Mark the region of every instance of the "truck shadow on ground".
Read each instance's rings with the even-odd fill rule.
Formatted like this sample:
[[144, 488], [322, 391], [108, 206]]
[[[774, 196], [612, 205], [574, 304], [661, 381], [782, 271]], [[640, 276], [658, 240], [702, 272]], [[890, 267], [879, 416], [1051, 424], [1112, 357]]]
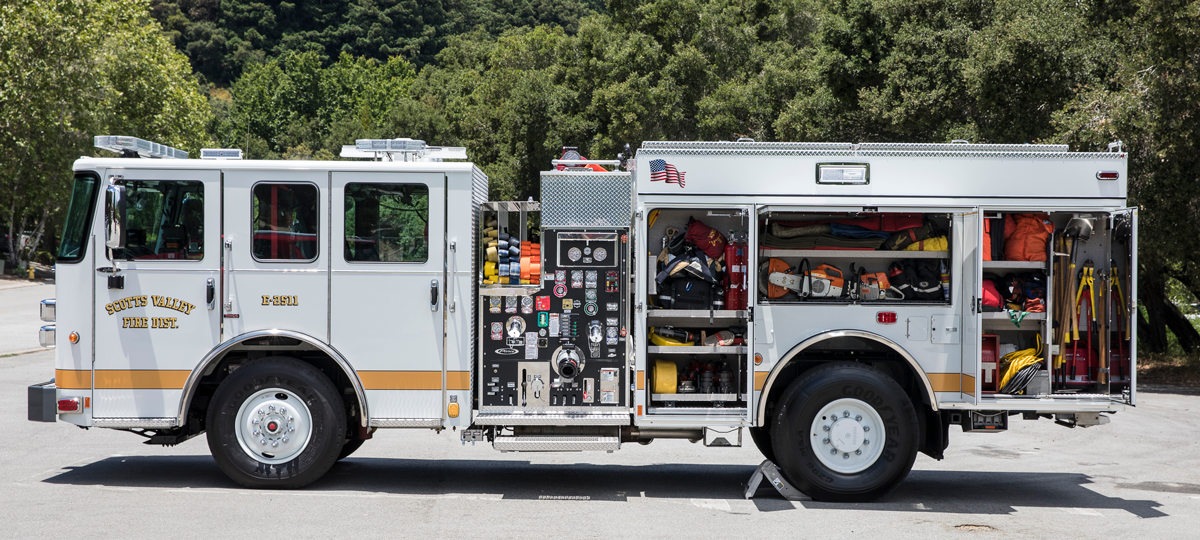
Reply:
[[[688, 499], [742, 499], [744, 487], [755, 467], [743, 465], [658, 464], [654, 465], [534, 464], [524, 461], [391, 459], [379, 458], [351, 458], [337, 464], [327, 475], [304, 490], [318, 493], [325, 491], [437, 496], [451, 494], [520, 500], [625, 501], [633, 498]], [[1093, 482], [1089, 475], [1074, 473], [1043, 473], [915, 470], [895, 491], [873, 503], [799, 502], [807, 509], [925, 512], [972, 514], [1012, 514], [1019, 507], [1071, 508], [1080, 511], [1122, 510], [1143, 518], [1165, 516], [1158, 502], [1105, 496], [1085, 487]], [[54, 484], [157, 488], [240, 489], [221, 472], [210, 456], [131, 456], [113, 457], [76, 467], [43, 481]], [[797, 509], [764, 483], [753, 500], [759, 511], [780, 511]]]

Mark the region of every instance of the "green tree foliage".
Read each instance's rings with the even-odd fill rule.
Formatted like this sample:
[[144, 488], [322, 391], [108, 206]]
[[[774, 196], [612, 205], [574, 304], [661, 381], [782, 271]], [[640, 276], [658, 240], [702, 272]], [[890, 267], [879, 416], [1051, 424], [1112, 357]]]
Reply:
[[[0, 169], [0, 209], [11, 242], [32, 226], [35, 247], [46, 228], [58, 218], [70, 178], [71, 160], [89, 152], [92, 135], [111, 132], [144, 137], [195, 151], [205, 142], [209, 110], [193, 79], [187, 62], [161, 34], [159, 26], [148, 15], [148, 3], [141, 0], [13, 0], [0, 6], [0, 90], [0, 160], [6, 165]], [[10, 244], [9, 263], [14, 264], [25, 254]]]
[[1195, 351], [1200, 345], [1200, 336], [1176, 306], [1167, 301], [1168, 277], [1180, 281], [1194, 296], [1200, 294], [1200, 168], [1200, 76], [1200, 0], [1134, 0], [1123, 12], [1129, 15], [1107, 22], [1101, 27], [1117, 53], [1109, 57], [1115, 68], [1111, 76], [1082, 88], [1055, 118], [1062, 140], [1085, 149], [1103, 149], [1107, 141], [1122, 140], [1129, 155], [1130, 202], [1139, 206], [1139, 296], [1147, 309], [1139, 323], [1141, 342], [1150, 352], [1166, 352], [1168, 327], [1186, 351]]
[[232, 104], [217, 103], [215, 134], [224, 146], [241, 146], [253, 158], [333, 158], [342, 144], [353, 143], [354, 139], [374, 136], [388, 120], [389, 109], [397, 102], [406, 100], [416, 72], [401, 58], [393, 57], [382, 63], [371, 59], [343, 54], [331, 66], [323, 67], [319, 55], [314, 52], [290, 53], [276, 59], [252, 66], [231, 88]]
[[291, 52], [317, 52], [323, 60], [330, 61], [345, 53], [384, 61], [393, 56], [403, 57], [419, 67], [431, 62], [452, 36], [478, 28], [491, 35], [498, 35], [511, 28], [548, 24], [574, 29], [583, 16], [603, 8], [598, 0], [326, 0], [320, 2], [235, 0], [153, 0], [153, 12], [179, 49], [189, 57], [196, 71], [215, 84], [228, 85], [250, 65]]

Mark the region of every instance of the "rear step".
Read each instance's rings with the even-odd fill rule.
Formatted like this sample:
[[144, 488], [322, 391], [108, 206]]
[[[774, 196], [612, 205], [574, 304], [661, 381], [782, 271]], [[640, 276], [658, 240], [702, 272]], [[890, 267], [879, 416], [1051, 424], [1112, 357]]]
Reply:
[[518, 435], [516, 436], [495, 436], [493, 443], [494, 448], [503, 452], [554, 452], [577, 451], [606, 451], [610, 452], [620, 449], [620, 438], [616, 436], [568, 435]]

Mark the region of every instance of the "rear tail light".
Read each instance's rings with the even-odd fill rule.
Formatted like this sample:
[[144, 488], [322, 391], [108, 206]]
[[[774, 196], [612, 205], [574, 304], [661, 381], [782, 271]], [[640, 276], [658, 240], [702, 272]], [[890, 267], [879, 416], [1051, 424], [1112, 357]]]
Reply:
[[1099, 180], [1119, 180], [1119, 171], [1098, 171], [1095, 177]]
[[82, 398], [76, 397], [72, 398], [59, 399], [57, 402], [57, 412], [61, 414], [66, 413], [77, 413], [82, 412]]
[[876, 317], [877, 323], [884, 324], [893, 324], [897, 322], [897, 312], [878, 312]]

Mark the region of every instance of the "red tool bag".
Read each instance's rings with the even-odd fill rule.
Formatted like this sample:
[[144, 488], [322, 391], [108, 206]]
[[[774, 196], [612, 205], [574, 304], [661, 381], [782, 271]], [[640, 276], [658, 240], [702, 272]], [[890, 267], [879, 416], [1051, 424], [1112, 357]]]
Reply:
[[[723, 255], [727, 240], [723, 234], [700, 221], [690, 217], [687, 227], [686, 240], [690, 242], [697, 247], [713, 260], [717, 260]], [[727, 260], [725, 264], [729, 264]]]

